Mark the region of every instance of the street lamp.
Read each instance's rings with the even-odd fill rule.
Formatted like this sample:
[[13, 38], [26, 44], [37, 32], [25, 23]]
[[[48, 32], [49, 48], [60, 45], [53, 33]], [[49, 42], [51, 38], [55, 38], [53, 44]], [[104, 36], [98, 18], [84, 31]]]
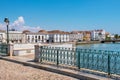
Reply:
[[8, 27], [9, 29], [9, 19], [7, 18], [5, 18], [4, 21], [6, 23], [7, 29], [7, 45], [9, 42], [9, 34], [8, 29], [9, 31]]

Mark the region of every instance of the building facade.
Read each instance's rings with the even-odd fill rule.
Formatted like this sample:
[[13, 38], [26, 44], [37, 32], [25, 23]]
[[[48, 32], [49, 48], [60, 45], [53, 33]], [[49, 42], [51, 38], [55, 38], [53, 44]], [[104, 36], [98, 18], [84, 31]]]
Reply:
[[27, 37], [26, 42], [29, 43], [46, 43], [47, 42], [49, 38], [48, 34], [44, 34], [36, 33], [27, 33], [26, 36]]
[[83, 41], [83, 33], [78, 31], [72, 31], [70, 34], [70, 40], [71, 42], [76, 41]]
[[101, 30], [103, 29], [99, 30], [95, 30], [91, 31], [91, 40], [97, 40], [102, 41], [100, 40], [105, 40], [106, 35], [105, 34], [105, 30]]
[[111, 33], [106, 32], [105, 37], [106, 35], [106, 40], [115, 40], [115, 35], [113, 34], [109, 34]]
[[[20, 31], [9, 31], [9, 42], [12, 43], [25, 43], [25, 40], [24, 42], [25, 35]], [[7, 39], [7, 35], [6, 33], [6, 37]]]
[[67, 32], [56, 30], [52, 30], [54, 31], [48, 31], [49, 35], [49, 43], [58, 43], [69, 42], [70, 41], [69, 37], [69, 33]]
[[6, 43], [6, 32], [4, 30], [0, 30], [0, 43]]
[[[9, 42], [12, 43], [62, 43], [66, 42], [79, 41], [83, 41], [98, 40], [104, 40], [106, 37], [105, 30], [100, 30], [84, 31], [78, 31], [66, 32], [58, 30], [54, 30], [50, 31], [41, 30], [37, 32], [31, 32], [27, 30], [22, 31], [24, 32], [18, 31], [9, 31]], [[0, 31], [0, 42], [6, 42], [7, 38], [7, 35], [5, 31]]]
[[91, 39], [91, 32], [89, 31], [79, 31], [83, 33], [83, 41], [90, 41]]

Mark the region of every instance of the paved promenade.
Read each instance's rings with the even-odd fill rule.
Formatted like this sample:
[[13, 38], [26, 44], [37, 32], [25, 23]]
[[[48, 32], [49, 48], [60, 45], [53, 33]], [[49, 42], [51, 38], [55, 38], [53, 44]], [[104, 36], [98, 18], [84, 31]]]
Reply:
[[[14, 57], [0, 57], [0, 61], [5, 62], [3, 61], [7, 61], [6, 65], [7, 63], [8, 65], [7, 64], [8, 68], [10, 65], [16, 65], [18, 66], [15, 66], [15, 68], [9, 68], [8, 70], [13, 69], [14, 69], [15, 72], [17, 70], [15, 69], [16, 68], [18, 68], [18, 73], [17, 71], [18, 76], [24, 74], [25, 76], [25, 73], [23, 72], [27, 72], [30, 73], [35, 72], [29, 76], [27, 74], [27, 78], [26, 79], [24, 75], [23, 79], [24, 77], [25, 79], [26, 80], [113, 80], [108, 78], [98, 76], [91, 74], [89, 74], [78, 71], [68, 69], [60, 68], [62, 67], [57, 67], [49, 65], [42, 64], [33, 62], [33, 58], [35, 57], [31, 56], [20, 56], [22, 57], [18, 56], [20, 57], [16, 56], [12, 56]], [[19, 66], [20, 68], [21, 69], [25, 69], [21, 71], [20, 72], [19, 74], [19, 70]], [[13, 80], [22, 80], [20, 79], [16, 78], [18, 79], [10, 79]], [[3, 80], [1, 76], [0, 79], [1, 80]], [[29, 68], [33, 68], [31, 69], [29, 71]], [[35, 77], [30, 77], [32, 76], [37, 76]], [[10, 64], [9, 63], [9, 62], [13, 62]], [[21, 66], [22, 63], [22, 66], [25, 66], [23, 67], [21, 67]], [[6, 80], [10, 80], [8, 79], [3, 79]], [[2, 72], [0, 69], [0, 73]], [[42, 72], [42, 76], [40, 75]], [[1, 65], [0, 68], [2, 67]], [[1, 73], [0, 75], [2, 75]], [[28, 68], [28, 71], [27, 70]], [[37, 79], [34, 79], [35, 78]]]

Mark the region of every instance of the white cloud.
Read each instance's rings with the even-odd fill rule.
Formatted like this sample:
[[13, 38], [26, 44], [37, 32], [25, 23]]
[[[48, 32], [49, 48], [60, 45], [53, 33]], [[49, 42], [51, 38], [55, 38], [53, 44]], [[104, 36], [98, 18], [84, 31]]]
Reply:
[[24, 17], [20, 16], [19, 18], [18, 16], [18, 19], [14, 21], [15, 22], [11, 24], [10, 27], [11, 28], [13, 28], [19, 31], [28, 30], [33, 31], [31, 32], [36, 32], [40, 30], [41, 29], [38, 25], [37, 27], [26, 26], [25, 23]]
[[24, 25], [25, 21], [24, 23], [24, 19], [21, 15], [19, 18], [18, 16], [18, 19], [14, 21], [15, 22], [11, 25], [14, 26], [20, 26]]
[[[12, 23], [10, 23], [9, 28], [10, 29], [14, 28], [15, 29], [19, 31], [28, 30], [33, 31], [31, 32], [36, 32], [40, 30], [41, 30], [40, 26], [35, 27], [27, 26], [26, 27], [24, 17], [20, 16], [21, 17], [17, 17], [19, 18]], [[0, 23], [0, 29], [2, 30], [6, 30], [6, 24], [4, 23]]]
[[36, 32], [40, 30], [41, 28], [40, 27], [36, 27], [24, 26], [20, 26], [19, 28], [17, 27], [14, 28], [17, 30], [19, 29], [19, 31], [28, 30], [33, 31], [31, 32]]

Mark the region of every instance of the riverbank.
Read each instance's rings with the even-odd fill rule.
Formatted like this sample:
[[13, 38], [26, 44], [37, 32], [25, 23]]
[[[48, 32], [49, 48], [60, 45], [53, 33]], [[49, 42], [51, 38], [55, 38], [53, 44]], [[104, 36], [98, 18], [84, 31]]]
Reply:
[[102, 42], [99, 41], [85, 41], [81, 42], [76, 42], [76, 45], [80, 45], [87, 44], [98, 44]]

